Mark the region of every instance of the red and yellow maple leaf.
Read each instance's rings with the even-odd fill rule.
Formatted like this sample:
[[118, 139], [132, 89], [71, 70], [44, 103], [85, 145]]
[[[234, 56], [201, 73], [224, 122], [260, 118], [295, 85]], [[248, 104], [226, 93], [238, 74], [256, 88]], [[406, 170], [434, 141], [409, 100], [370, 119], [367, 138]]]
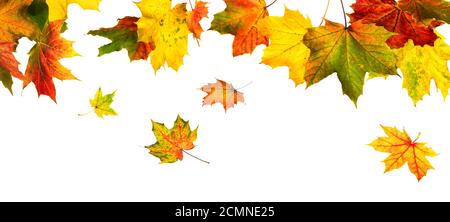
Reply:
[[227, 7], [224, 11], [219, 13], [214, 16], [214, 19], [211, 25], [211, 30], [215, 30], [222, 34], [231, 34], [235, 36], [233, 44], [233, 56], [237, 56], [248, 53], [252, 53], [256, 46], [262, 44], [269, 45], [269, 37], [261, 32], [258, 27], [258, 22], [262, 19], [269, 15], [266, 5], [265, 0], [225, 0]]
[[388, 45], [392, 48], [402, 48], [409, 39], [413, 40], [414, 44], [422, 46], [427, 45], [433, 46], [435, 41], [438, 37], [433, 31], [433, 27], [439, 23], [433, 23], [434, 26], [429, 27], [418, 21], [408, 12], [401, 9], [394, 0], [358, 0], [352, 6], [354, 13], [350, 14], [351, 22], [355, 22], [361, 20], [365, 23], [374, 23], [379, 26], [382, 26], [389, 31], [398, 33], [387, 40]]
[[161, 163], [172, 163], [178, 160], [183, 160], [183, 152], [186, 150], [191, 150], [196, 146], [192, 143], [197, 139], [197, 127], [195, 130], [191, 131], [189, 124], [189, 122], [184, 121], [179, 115], [176, 120], [172, 129], [168, 129], [165, 125], [154, 121], [152, 121], [153, 127], [153, 132], [157, 140], [155, 144], [145, 147], [151, 152], [149, 153], [161, 159]]
[[382, 152], [391, 153], [391, 155], [384, 160], [385, 166], [385, 173], [395, 169], [398, 169], [407, 163], [410, 170], [417, 178], [419, 181], [426, 175], [428, 170], [433, 168], [429, 161], [425, 157], [433, 157], [437, 155], [432, 149], [426, 146], [426, 143], [421, 143], [417, 142], [418, 138], [413, 141], [404, 129], [402, 132], [395, 128], [391, 127], [381, 126], [388, 137], [380, 137], [370, 144], [375, 150]]
[[1, 21], [0, 30], [0, 42], [16, 42], [19, 38], [23, 36], [30, 37], [36, 32], [37, 28], [35, 24], [28, 18], [27, 13], [26, 7], [31, 4], [32, 0], [2, 0], [0, 3], [0, 23]]
[[7, 89], [11, 92], [12, 92], [12, 76], [21, 79], [23, 78], [23, 74], [18, 70], [19, 63], [14, 56], [13, 53], [15, 47], [15, 43], [9, 42], [0, 42], [0, 80]]
[[23, 85], [24, 89], [31, 81], [35, 84], [39, 97], [41, 95], [46, 95], [56, 102], [56, 92], [53, 80], [53, 77], [62, 80], [76, 80], [77, 78], [71, 74], [70, 70], [69, 70], [60, 64], [59, 60], [63, 58], [73, 57], [79, 55], [72, 49], [72, 42], [64, 39], [59, 35], [64, 21], [60, 20], [48, 23], [40, 35], [38, 36], [36, 44], [30, 52], [30, 56], [25, 74]]
[[226, 113], [226, 110], [233, 107], [239, 102], [244, 102], [244, 94], [235, 89], [233, 85], [221, 80], [217, 80], [217, 82], [206, 85], [201, 88], [202, 91], [207, 93], [208, 95], [203, 98], [203, 105], [212, 105], [216, 103], [221, 103]]
[[201, 25], [200, 26], [200, 22], [203, 18], [207, 18], [208, 12], [208, 10], [207, 3], [202, 1], [196, 1], [195, 6], [195, 8], [191, 11], [193, 12], [189, 12], [187, 18], [187, 22], [190, 32], [192, 32], [195, 38], [200, 39], [201, 35], [204, 31]]

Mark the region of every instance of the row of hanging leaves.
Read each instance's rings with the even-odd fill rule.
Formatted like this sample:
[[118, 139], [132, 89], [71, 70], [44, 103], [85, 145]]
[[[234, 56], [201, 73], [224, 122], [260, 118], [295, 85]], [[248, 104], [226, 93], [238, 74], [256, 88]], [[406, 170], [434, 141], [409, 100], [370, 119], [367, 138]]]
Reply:
[[[306, 83], [309, 87], [336, 72], [344, 93], [356, 104], [363, 91], [367, 72], [370, 78], [398, 75], [398, 67], [403, 77], [403, 85], [415, 104], [429, 93], [432, 79], [445, 98], [449, 92], [450, 78], [447, 62], [450, 58], [450, 48], [435, 28], [450, 22], [450, 4], [443, 0], [358, 0], [352, 5], [353, 11], [349, 23], [341, 0], [344, 24], [326, 20], [324, 25], [313, 27], [310, 20], [297, 11], [286, 8], [284, 16], [270, 16], [268, 9], [276, 0], [267, 6], [264, 0], [224, 0], [227, 6], [225, 10], [215, 15], [210, 30], [233, 35], [233, 57], [253, 52], [258, 45], [267, 45], [261, 62], [272, 67], [288, 66], [290, 70], [289, 78], [297, 85]], [[53, 79], [68, 80], [77, 79], [70, 71], [59, 63], [60, 59], [78, 55], [72, 48], [72, 42], [63, 39], [59, 34], [65, 31], [68, 4], [75, 3], [86, 9], [97, 9], [101, 0], [0, 0], [0, 17], [3, 23], [0, 29], [0, 79], [11, 92], [12, 77], [22, 79], [24, 88], [33, 81], [39, 95], [47, 95], [56, 102], [56, 92]], [[119, 20], [117, 26], [92, 31], [88, 34], [107, 37], [112, 42], [99, 48], [99, 56], [124, 49], [128, 50], [130, 60], [150, 59], [155, 72], [166, 64], [177, 71], [183, 63], [183, 58], [187, 54], [189, 33], [199, 42], [203, 31], [200, 21], [208, 15], [207, 2], [197, 1], [188, 8], [187, 3], [172, 5], [172, 0], [142, 0], [136, 4], [142, 13], [141, 17], [126, 17]], [[370, 144], [377, 150], [393, 154], [385, 160], [387, 172], [408, 163], [411, 172], [420, 180], [432, 166], [425, 157], [437, 155], [433, 151], [410, 139], [406, 132], [401, 132], [394, 128], [383, 127], [388, 137], [379, 139]], [[171, 131], [160, 123], [153, 122], [154, 132], [159, 142], [148, 147], [150, 153], [160, 158], [162, 162], [174, 162], [183, 158], [182, 153], [194, 147], [193, 142], [196, 138], [196, 130], [191, 131], [188, 123], [179, 117]], [[217, 85], [210, 84], [202, 88], [209, 94], [204, 99], [204, 104], [222, 103], [225, 110], [243, 99], [243, 95], [238, 92], [228, 83], [218, 80]], [[18, 63], [13, 54], [18, 41], [23, 36], [35, 41], [24, 75], [18, 70]], [[114, 93], [102, 97], [100, 88], [91, 104], [98, 116], [115, 115], [115, 110], [109, 109]], [[227, 93], [229, 87], [235, 93]], [[106, 113], [102, 107], [108, 108]]]

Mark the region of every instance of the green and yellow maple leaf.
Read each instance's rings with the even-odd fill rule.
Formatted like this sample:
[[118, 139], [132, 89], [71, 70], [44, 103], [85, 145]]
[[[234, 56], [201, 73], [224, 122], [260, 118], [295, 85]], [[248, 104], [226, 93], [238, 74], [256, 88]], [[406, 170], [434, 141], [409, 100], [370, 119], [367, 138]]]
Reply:
[[450, 46], [446, 44], [444, 40], [441, 38], [435, 41], [434, 47], [426, 45], [422, 47], [420, 46], [416, 46], [410, 41], [402, 48], [397, 50], [398, 66], [402, 72], [403, 76], [403, 87], [408, 90], [408, 94], [415, 104], [423, 98], [423, 96], [430, 93], [430, 83], [433, 79], [436, 85], [436, 86], [441, 92], [444, 98], [447, 97], [450, 86], [450, 74], [447, 63], [450, 58]]
[[256, 47], [261, 44], [269, 45], [269, 40], [268, 36], [260, 32], [261, 25], [258, 25], [259, 21], [269, 15], [267, 9], [265, 0], [224, 0], [227, 6], [225, 10], [215, 15], [211, 26], [211, 30], [215, 30], [222, 34], [231, 34], [235, 36], [233, 43], [233, 56], [237, 56], [248, 53], [252, 53]]
[[173, 163], [179, 160], [183, 160], [183, 152], [186, 150], [191, 150], [196, 146], [192, 143], [197, 139], [197, 132], [198, 126], [193, 132], [190, 128], [189, 122], [184, 121], [179, 115], [176, 120], [172, 129], [168, 129], [165, 125], [154, 121], [152, 121], [153, 127], [153, 132], [157, 140], [155, 144], [145, 147], [151, 152], [149, 153], [153, 155], [161, 160], [161, 163]]
[[32, 0], [2, 0], [0, 3], [0, 19], [1, 23], [0, 28], [0, 42], [16, 42], [21, 37], [31, 37], [37, 32], [37, 26], [29, 18], [27, 14], [27, 8], [32, 2]]
[[310, 49], [303, 44], [303, 38], [309, 28], [311, 28], [311, 21], [303, 16], [299, 11], [295, 11], [285, 8], [285, 13], [284, 17], [272, 16], [267, 17], [260, 22], [261, 26], [260, 27], [262, 33], [267, 33], [270, 39], [270, 45], [264, 50], [264, 54], [262, 58], [262, 63], [269, 65], [274, 68], [282, 66], [288, 66], [290, 70], [289, 78], [293, 80], [296, 85], [304, 83], [305, 66], [310, 54]]
[[445, 0], [399, 0], [399, 7], [406, 11], [410, 12], [417, 20], [423, 21], [429, 19], [435, 19], [444, 21], [450, 24], [450, 3]]
[[391, 127], [381, 126], [387, 136], [385, 137], [380, 137], [370, 144], [375, 150], [382, 152], [391, 153], [391, 155], [384, 160], [385, 166], [385, 173], [402, 167], [406, 162], [410, 170], [416, 177], [419, 181], [426, 175], [428, 170], [433, 168], [432, 166], [426, 157], [433, 157], [437, 155], [432, 149], [426, 146], [426, 143], [421, 143], [417, 142], [418, 138], [413, 141], [404, 129], [402, 132], [395, 128]]
[[105, 116], [115, 116], [117, 115], [116, 111], [112, 108], [111, 109], [111, 105], [113, 102], [115, 94], [115, 91], [110, 94], [104, 95], [101, 89], [102, 88], [99, 88], [96, 93], [93, 99], [90, 99], [90, 104], [93, 109], [93, 110], [99, 118], [103, 118]]
[[[190, 27], [199, 38], [199, 32], [198, 28], [188, 24], [188, 16], [199, 16], [195, 13], [188, 13], [186, 7], [186, 3], [178, 4], [172, 8], [172, 0], [143, 0], [140, 2], [136, 3], [142, 13], [142, 16], [137, 23], [138, 29], [138, 41], [152, 43], [157, 47], [150, 53], [151, 63], [155, 72], [161, 68], [165, 64], [177, 71], [183, 63], [183, 57], [187, 54], [188, 44], [188, 35], [190, 32]], [[204, 5], [197, 5], [199, 6], [204, 7]]]
[[363, 89], [366, 73], [369, 72], [381, 73], [393, 75], [397, 75], [395, 63], [396, 60], [394, 52], [387, 46], [386, 41], [392, 34], [384, 29], [373, 24], [364, 24], [359, 21], [354, 23], [347, 28], [340, 24], [328, 21], [325, 26], [309, 29], [303, 39], [304, 43], [312, 51], [309, 60], [306, 65], [305, 79], [309, 87], [314, 84], [336, 72], [342, 86], [343, 93], [347, 95], [356, 104], [359, 97], [363, 93]]
[[98, 10], [99, 2], [100, 4], [101, 0], [46, 0], [47, 3], [49, 8], [49, 20], [50, 22], [59, 20], [63, 20], [67, 18], [67, 11], [68, 5], [74, 3], [80, 5], [83, 9]]
[[140, 19], [136, 17], [126, 17], [119, 20], [117, 25], [111, 28], [103, 28], [98, 30], [90, 31], [89, 34], [94, 35], [105, 37], [111, 40], [111, 43], [103, 46], [99, 49], [99, 56], [101, 56], [112, 52], [119, 51], [123, 49], [127, 49], [130, 60], [134, 60], [147, 59], [151, 51], [155, 49], [154, 43], [146, 43], [138, 41], [137, 28], [136, 22]]

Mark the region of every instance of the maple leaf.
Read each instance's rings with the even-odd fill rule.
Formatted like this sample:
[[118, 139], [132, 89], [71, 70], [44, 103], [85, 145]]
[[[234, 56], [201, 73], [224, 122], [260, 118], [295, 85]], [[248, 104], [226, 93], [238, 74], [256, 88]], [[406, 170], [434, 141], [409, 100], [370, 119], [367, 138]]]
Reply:
[[74, 3], [79, 5], [84, 9], [98, 10], [99, 2], [100, 4], [101, 0], [46, 0], [47, 3], [49, 8], [49, 21], [51, 22], [59, 20], [66, 19], [67, 17], [67, 11], [68, 5]]
[[407, 163], [410, 170], [417, 178], [419, 182], [426, 175], [428, 170], [433, 168], [432, 166], [426, 157], [433, 157], [437, 155], [432, 149], [426, 146], [426, 143], [421, 143], [417, 142], [418, 138], [413, 141], [404, 129], [402, 132], [395, 128], [391, 127], [381, 126], [387, 136], [388, 137], [380, 137], [370, 144], [375, 150], [392, 154], [383, 161], [385, 164], [385, 173], [395, 169], [398, 169]]
[[206, 85], [201, 88], [202, 91], [209, 94], [203, 98], [203, 105], [212, 105], [216, 103], [221, 103], [226, 113], [226, 110], [233, 107], [239, 102], [244, 102], [244, 95], [232, 86], [233, 85], [221, 80], [217, 80], [217, 82]]
[[0, 82], [1, 80], [3, 84], [11, 93], [12, 91], [12, 76], [21, 79], [23, 78], [23, 74], [18, 70], [19, 63], [14, 56], [13, 53], [15, 47], [15, 43], [9, 42], [0, 42]]
[[436, 86], [441, 92], [444, 98], [447, 97], [450, 86], [450, 73], [448, 67], [447, 61], [450, 60], [450, 46], [446, 44], [443, 39], [437, 39], [433, 47], [426, 45], [422, 47], [420, 46], [416, 46], [410, 41], [402, 48], [397, 50], [398, 66], [401, 70], [403, 74], [403, 87], [407, 89], [409, 95], [415, 104], [422, 99], [424, 95], [430, 93], [430, 83], [433, 79], [436, 85]]
[[402, 10], [410, 12], [417, 20], [422, 21], [429, 19], [435, 19], [444, 21], [450, 24], [450, 2], [443, 0], [399, 0], [399, 6]]
[[157, 140], [155, 144], [145, 147], [151, 152], [149, 153], [160, 159], [161, 163], [172, 163], [178, 160], [183, 160], [183, 152], [186, 150], [191, 150], [196, 146], [192, 143], [197, 139], [197, 132], [198, 126], [195, 130], [191, 131], [189, 124], [189, 122], [184, 121], [179, 115], [176, 120], [172, 129], [168, 129], [165, 125], [154, 121], [152, 121], [153, 127], [153, 132]]
[[187, 22], [189, 29], [193, 34], [196, 39], [200, 39], [202, 32], [204, 31], [200, 24], [200, 22], [203, 18], [207, 18], [208, 12], [207, 3], [202, 1], [196, 1], [195, 6], [195, 8], [191, 11], [193, 12], [189, 12], [187, 18]]
[[21, 37], [32, 37], [37, 29], [36, 25], [28, 18], [27, 13], [27, 7], [31, 4], [32, 0], [2, 0], [0, 3], [0, 19], [1, 23], [0, 30], [0, 42], [16, 42]]
[[306, 33], [308, 28], [311, 28], [311, 21], [303, 16], [300, 12], [291, 10], [285, 7], [285, 14], [283, 17], [271, 16], [265, 18], [259, 23], [262, 25], [261, 30], [264, 34], [266, 31], [270, 39], [270, 45], [264, 50], [264, 54], [262, 58], [262, 63], [269, 65], [274, 68], [282, 66], [288, 66], [290, 70], [289, 78], [293, 80], [296, 85], [304, 83], [305, 65], [310, 55], [310, 51], [303, 43], [303, 37]]
[[355, 12], [350, 15], [352, 23], [361, 20], [365, 23], [374, 23], [379, 26], [382, 26], [389, 31], [398, 33], [387, 40], [388, 45], [392, 48], [401, 48], [409, 39], [413, 40], [415, 45], [421, 45], [419, 46], [428, 45], [433, 46], [434, 42], [438, 37], [433, 31], [433, 27], [426, 27], [423, 23], [416, 21], [410, 13], [401, 9], [394, 0], [357, 0], [355, 4], [351, 5]]
[[117, 114], [113, 108], [111, 108], [111, 105], [113, 101], [115, 94], [115, 90], [112, 94], [103, 95], [101, 88], [99, 88], [95, 95], [93, 99], [90, 99], [90, 104], [93, 109], [93, 110], [99, 118], [103, 118], [105, 116], [116, 116]]
[[258, 28], [258, 22], [262, 19], [269, 15], [266, 5], [265, 0], [224, 0], [227, 6], [225, 10], [215, 15], [211, 26], [211, 30], [215, 30], [222, 34], [231, 34], [235, 36], [233, 43], [233, 56], [237, 56], [248, 53], [252, 53], [256, 47], [261, 44], [269, 45], [269, 36], [262, 34]]
[[396, 75], [395, 55], [385, 42], [393, 34], [380, 27], [378, 27], [373, 24], [364, 24], [359, 21], [354, 23], [347, 28], [340, 24], [329, 21], [327, 21], [325, 26], [309, 29], [303, 40], [305, 45], [309, 47], [311, 51], [311, 55], [306, 65], [305, 79], [309, 87], [318, 82], [336, 72], [339, 79], [342, 85], [343, 93], [349, 96], [356, 105], [358, 97], [362, 95], [366, 72], [384, 73], [385, 74]]
[[119, 20], [117, 25], [111, 28], [103, 28], [98, 30], [90, 31], [89, 34], [94, 35], [105, 37], [111, 40], [112, 42], [106, 45], [102, 46], [99, 50], [99, 56], [101, 56], [112, 52], [119, 51], [123, 49], [127, 49], [130, 60], [138, 60], [142, 59], [147, 60], [148, 57], [151, 51], [155, 49], [154, 43], [146, 43], [138, 41], [137, 27], [136, 22], [140, 19], [136, 17], [126, 17]]
[[59, 60], [63, 58], [73, 57], [79, 55], [72, 49], [72, 42], [65, 40], [59, 35], [64, 21], [61, 20], [48, 23], [47, 24], [39, 35], [36, 40], [36, 45], [30, 50], [30, 56], [24, 78], [23, 83], [23, 88], [27, 87], [31, 81], [36, 87], [39, 96], [42, 95], [46, 95], [56, 102], [56, 92], [53, 80], [53, 77], [62, 80], [76, 80], [77, 78], [71, 74], [69, 70], [60, 64]]
[[138, 29], [138, 40], [142, 42], [153, 42], [156, 48], [150, 53], [151, 63], [155, 72], [161, 68], [166, 63], [172, 68], [177, 71], [183, 63], [183, 57], [187, 54], [189, 27], [187, 20], [188, 20], [189, 14], [186, 9], [186, 3], [178, 4], [173, 8], [171, 8], [172, 2], [171, 0], [143, 0], [136, 4], [142, 12], [142, 16], [137, 23]]

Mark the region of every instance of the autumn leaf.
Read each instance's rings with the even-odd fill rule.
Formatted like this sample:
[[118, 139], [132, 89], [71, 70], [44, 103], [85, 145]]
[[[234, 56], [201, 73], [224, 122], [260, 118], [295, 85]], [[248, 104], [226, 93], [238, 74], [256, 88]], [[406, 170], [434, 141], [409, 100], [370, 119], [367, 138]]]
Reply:
[[36, 25], [28, 18], [27, 13], [27, 8], [32, 2], [32, 0], [2, 0], [0, 3], [0, 19], [1, 23], [0, 28], [0, 42], [16, 42], [21, 37], [32, 37], [37, 29]]
[[342, 85], [343, 93], [347, 95], [356, 104], [360, 95], [362, 95], [366, 72], [384, 73], [385, 74], [396, 75], [395, 55], [385, 42], [393, 34], [380, 27], [378, 27], [373, 24], [364, 24], [361, 22], [356, 22], [347, 28], [340, 24], [328, 21], [325, 26], [309, 29], [303, 40], [305, 45], [309, 47], [311, 51], [311, 55], [306, 65], [305, 79], [309, 87], [337, 71], [337, 75]]
[[447, 63], [450, 58], [450, 46], [446, 44], [443, 39], [437, 39], [433, 47], [426, 45], [422, 47], [420, 46], [416, 46], [410, 41], [401, 49], [397, 50], [398, 62], [398, 66], [401, 70], [403, 74], [403, 87], [407, 90], [409, 95], [415, 104], [424, 97], [423, 96], [430, 93], [430, 83], [432, 79], [441, 92], [444, 98], [447, 97], [450, 86], [450, 74]]
[[233, 56], [237, 56], [248, 53], [252, 53], [256, 47], [261, 44], [269, 45], [269, 37], [261, 33], [258, 27], [258, 22], [262, 19], [269, 15], [266, 5], [265, 0], [224, 0], [227, 6], [225, 10], [215, 15], [211, 26], [211, 30], [215, 30], [222, 34], [231, 34], [235, 36], [233, 43]]
[[445, 0], [399, 0], [399, 6], [402, 10], [410, 12], [416, 19], [420, 21], [424, 21], [428, 19], [435, 19], [445, 21], [446, 23], [450, 23], [450, 3]]
[[153, 127], [153, 132], [156, 138], [157, 142], [155, 144], [145, 147], [151, 152], [149, 153], [160, 159], [161, 163], [173, 163], [179, 160], [183, 160], [183, 152], [193, 149], [196, 146], [192, 143], [197, 139], [197, 127], [195, 130], [191, 131], [189, 124], [189, 122], [184, 121], [179, 115], [176, 120], [172, 129], [168, 129], [165, 125], [154, 121], [152, 121]]
[[189, 12], [187, 18], [187, 22], [189, 29], [193, 34], [196, 39], [200, 39], [201, 35], [204, 31], [200, 24], [200, 22], [203, 18], [207, 18], [208, 12], [207, 3], [202, 1], [196, 1], [195, 6], [195, 8], [191, 11], [193, 12]]
[[432, 166], [426, 157], [433, 157], [437, 155], [432, 149], [426, 146], [426, 143], [417, 143], [418, 137], [413, 141], [404, 129], [402, 132], [395, 128], [391, 127], [381, 126], [387, 136], [385, 137], [380, 137], [370, 144], [375, 150], [392, 154], [383, 161], [385, 164], [385, 173], [402, 167], [406, 162], [410, 170], [417, 178], [419, 182], [426, 175], [428, 170], [433, 168]]
[[80, 5], [83, 9], [98, 10], [99, 2], [100, 4], [101, 0], [46, 0], [47, 3], [49, 7], [49, 21], [51, 22], [59, 20], [66, 19], [67, 17], [67, 11], [68, 5], [74, 3]]
[[226, 112], [230, 108], [234, 107], [238, 102], [244, 102], [244, 94], [240, 92], [236, 89], [230, 84], [226, 82], [218, 79], [216, 83], [211, 83], [202, 87], [201, 90], [208, 94], [203, 99], [203, 105], [212, 105], [216, 103], [221, 103]]
[[112, 52], [119, 51], [123, 49], [127, 49], [130, 60], [141, 60], [139, 59], [147, 60], [148, 57], [151, 51], [155, 49], [154, 43], [146, 43], [138, 41], [137, 27], [136, 22], [140, 19], [136, 17], [126, 17], [119, 20], [117, 25], [111, 28], [104, 28], [97, 30], [88, 32], [91, 35], [96, 35], [100, 36], [105, 37], [111, 40], [111, 43], [103, 46], [99, 49], [99, 56], [101, 56]]
[[291, 10], [285, 7], [285, 13], [284, 17], [272, 16], [267, 17], [260, 22], [262, 33], [266, 32], [270, 39], [270, 45], [264, 50], [264, 54], [262, 59], [262, 63], [269, 65], [274, 68], [282, 66], [288, 66], [290, 70], [289, 78], [293, 80], [296, 85], [304, 83], [305, 65], [310, 55], [310, 51], [303, 43], [303, 37], [306, 33], [308, 28], [311, 28], [311, 21], [303, 16], [300, 12]]
[[434, 26], [430, 27], [425, 26], [422, 22], [416, 21], [410, 13], [401, 9], [394, 0], [357, 0], [355, 4], [351, 5], [355, 12], [350, 15], [352, 23], [361, 20], [365, 23], [374, 23], [379, 26], [382, 26], [389, 31], [397, 33], [398, 34], [389, 38], [387, 42], [391, 48], [402, 48], [409, 38], [414, 41], [414, 44], [422, 46], [427, 45], [433, 46], [435, 41], [438, 37], [433, 31]]
[[11, 93], [12, 91], [12, 76], [21, 79], [23, 78], [23, 74], [18, 70], [19, 63], [16, 59], [13, 54], [15, 46], [15, 43], [9, 42], [0, 42], [0, 82], [1, 80], [3, 84]]
[[33, 82], [36, 87], [39, 96], [42, 95], [46, 95], [56, 102], [56, 92], [53, 80], [54, 77], [60, 80], [76, 80], [77, 78], [71, 74], [69, 70], [60, 64], [59, 59], [72, 57], [79, 55], [72, 49], [72, 42], [63, 39], [60, 35], [60, 31], [63, 24], [63, 20], [55, 21], [47, 24], [44, 29], [39, 35], [36, 40], [36, 45], [30, 50], [30, 56], [24, 78], [23, 83], [24, 88], [28, 86], [30, 82]]
[[95, 95], [93, 99], [90, 99], [90, 104], [93, 109], [93, 110], [99, 118], [103, 118], [105, 116], [116, 116], [117, 114], [113, 108], [111, 108], [111, 105], [113, 101], [115, 94], [115, 90], [112, 94], [103, 95], [101, 88], [99, 88]]
[[161, 68], [166, 63], [172, 68], [177, 71], [183, 63], [183, 59], [187, 52], [188, 43], [189, 25], [187, 21], [189, 16], [185, 3], [176, 5], [172, 8], [172, 0], [143, 0], [136, 4], [142, 12], [142, 16], [137, 23], [138, 29], [138, 40], [142, 42], [153, 42], [156, 48], [150, 53], [151, 63], [155, 72]]

